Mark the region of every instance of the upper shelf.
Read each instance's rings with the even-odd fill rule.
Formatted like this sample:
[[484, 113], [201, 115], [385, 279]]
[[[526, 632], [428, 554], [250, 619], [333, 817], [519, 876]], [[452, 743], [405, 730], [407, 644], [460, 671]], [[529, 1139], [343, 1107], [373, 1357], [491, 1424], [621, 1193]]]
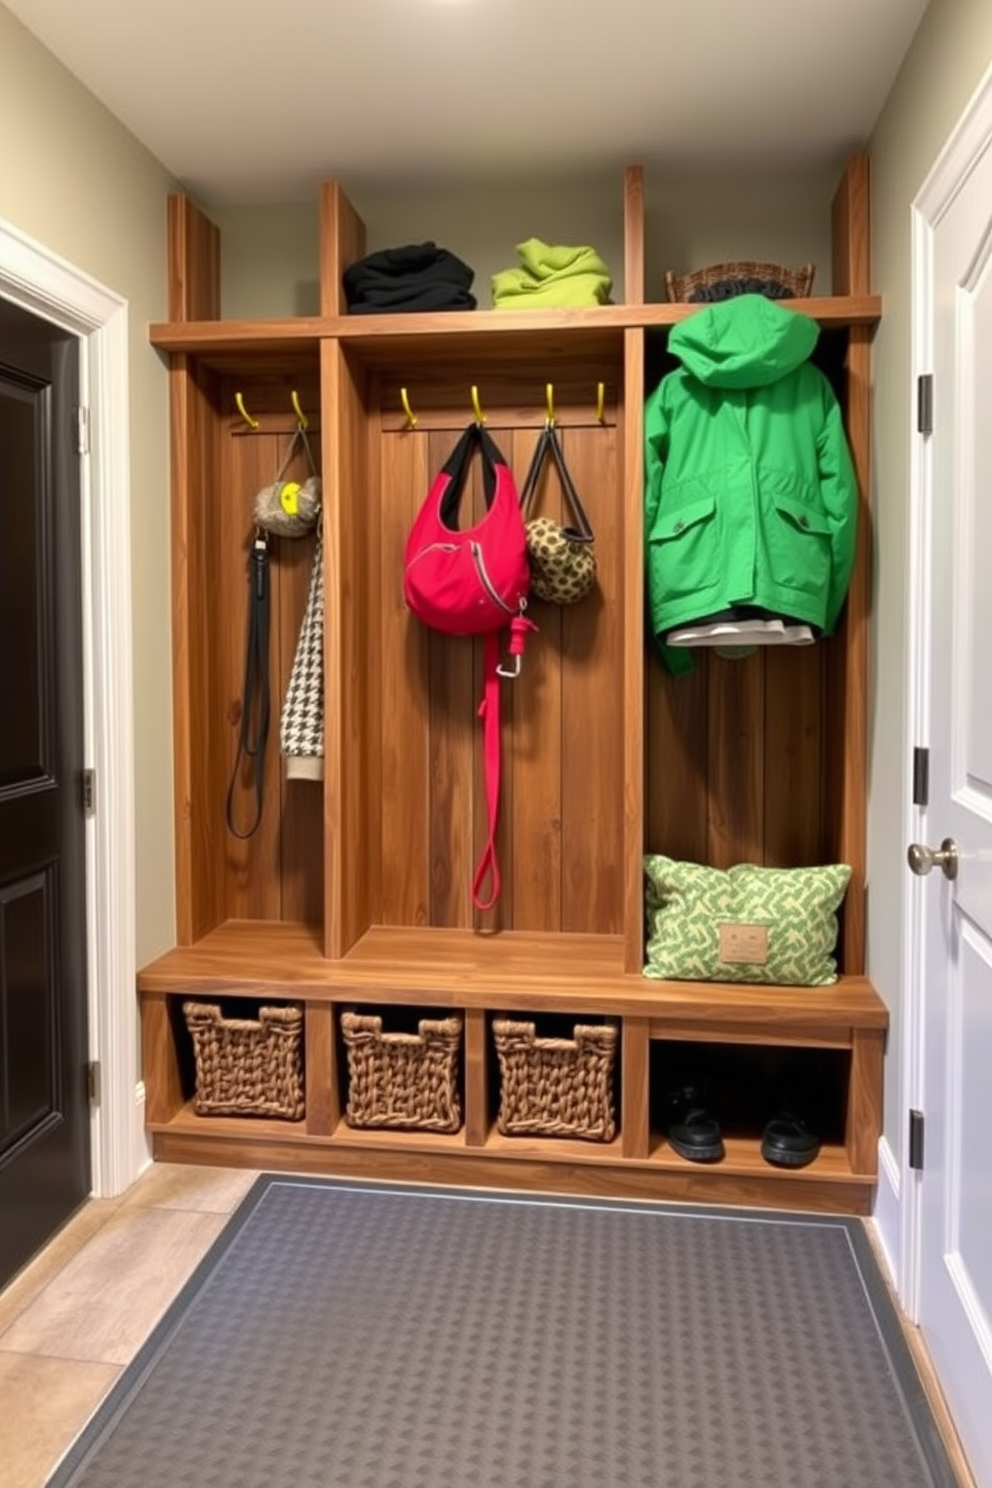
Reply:
[[[311, 317], [252, 320], [220, 319], [220, 236], [217, 227], [184, 196], [169, 197], [170, 268], [168, 321], [150, 326], [150, 343], [166, 352], [192, 355], [220, 370], [243, 367], [245, 355], [260, 357], [269, 369], [283, 357], [293, 362], [318, 354], [321, 341], [337, 341], [364, 365], [373, 367], [556, 355], [621, 362], [626, 331], [663, 331], [703, 308], [693, 303], [644, 303], [645, 233], [643, 174], [640, 166], [628, 166], [623, 175], [624, 304], [564, 309], [482, 310], [349, 316], [343, 288], [344, 271], [364, 256], [368, 244], [365, 224], [338, 183], [323, 183], [320, 198], [320, 315]], [[851, 158], [832, 202], [831, 295], [781, 302], [817, 320], [823, 328], [873, 327], [881, 317], [881, 298], [869, 293], [868, 232], [869, 188], [866, 156]]]
[[[495, 352], [502, 356], [554, 352], [567, 346], [570, 355], [618, 357], [625, 330], [668, 329], [704, 307], [698, 304], [654, 303], [637, 305], [613, 305], [563, 310], [429, 312], [368, 316], [341, 316], [259, 320], [196, 320], [156, 323], [150, 326], [150, 342], [162, 351], [195, 355], [216, 365], [251, 354], [278, 356], [317, 350], [322, 339], [334, 339], [353, 349], [369, 365], [386, 365], [399, 357], [413, 362], [471, 357]], [[881, 315], [881, 298], [873, 294], [786, 300], [780, 303], [817, 321], [824, 329], [876, 325]]]

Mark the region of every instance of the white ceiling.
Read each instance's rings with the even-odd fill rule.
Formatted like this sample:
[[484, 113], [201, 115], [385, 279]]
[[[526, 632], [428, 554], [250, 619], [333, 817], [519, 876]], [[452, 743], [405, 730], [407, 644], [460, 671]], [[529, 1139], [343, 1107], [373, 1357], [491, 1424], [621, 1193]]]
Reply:
[[865, 144], [926, 6], [926, 0], [302, 0], [163, 0], [2, 0], [6, 5], [149, 149], [191, 194], [210, 204], [225, 205], [312, 199], [319, 181], [336, 178], [352, 191], [360, 186], [577, 173], [629, 164], [730, 165], [753, 156], [826, 164]]

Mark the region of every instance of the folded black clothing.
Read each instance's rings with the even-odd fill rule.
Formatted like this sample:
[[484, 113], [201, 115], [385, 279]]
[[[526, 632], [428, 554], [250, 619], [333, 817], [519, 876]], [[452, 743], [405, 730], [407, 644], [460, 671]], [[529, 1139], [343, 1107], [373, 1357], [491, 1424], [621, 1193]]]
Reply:
[[388, 313], [413, 310], [474, 309], [478, 303], [470, 291], [475, 271], [449, 251], [430, 242], [380, 250], [367, 256], [345, 270], [342, 281], [350, 313]]

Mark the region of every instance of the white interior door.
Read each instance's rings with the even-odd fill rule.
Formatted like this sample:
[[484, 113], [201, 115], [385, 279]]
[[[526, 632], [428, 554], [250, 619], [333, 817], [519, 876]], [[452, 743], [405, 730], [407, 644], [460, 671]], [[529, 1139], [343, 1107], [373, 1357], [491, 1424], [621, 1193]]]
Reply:
[[957, 845], [956, 877], [945, 876], [943, 863], [935, 863], [922, 886], [924, 1163], [921, 1181], [919, 1321], [977, 1479], [984, 1488], [992, 1488], [992, 89], [986, 130], [966, 161], [958, 152], [955, 178], [932, 219], [928, 241], [929, 285], [924, 285], [933, 373], [933, 428], [929, 449], [930, 600], [923, 687], [930, 751], [929, 803], [920, 815], [923, 842], [937, 850], [948, 837]]

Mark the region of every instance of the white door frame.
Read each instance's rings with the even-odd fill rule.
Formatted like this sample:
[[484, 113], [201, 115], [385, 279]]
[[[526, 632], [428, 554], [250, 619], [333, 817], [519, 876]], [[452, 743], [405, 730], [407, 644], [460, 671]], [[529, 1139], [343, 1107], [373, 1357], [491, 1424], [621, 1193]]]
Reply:
[[132, 1181], [148, 1159], [142, 1131], [142, 1090], [139, 1083], [135, 966], [133, 701], [129, 485], [128, 302], [11, 225], [0, 221], [0, 294], [79, 337], [81, 400], [89, 409], [89, 455], [82, 460], [82, 538], [84, 745], [86, 762], [96, 770], [96, 812], [86, 823], [88, 1056], [100, 1064], [100, 1096], [91, 1108], [91, 1190], [97, 1196], [116, 1196]]
[[[933, 371], [933, 244], [934, 232], [992, 139], [992, 70], [990, 66], [912, 203], [911, 316], [911, 390], [914, 401], [919, 377]], [[915, 433], [911, 437], [906, 627], [908, 639], [907, 668], [906, 748], [929, 746], [930, 659], [928, 644], [931, 617], [930, 532], [933, 495], [931, 441]], [[902, 957], [905, 1021], [902, 1076], [906, 1110], [924, 1109], [924, 883], [906, 870], [903, 881], [903, 921], [905, 928]], [[913, 1321], [919, 1320], [921, 1267], [922, 1175], [908, 1167], [908, 1142], [904, 1143], [901, 1175], [901, 1266], [897, 1283], [903, 1308]], [[904, 845], [921, 839], [922, 809], [907, 802], [904, 820]]]

